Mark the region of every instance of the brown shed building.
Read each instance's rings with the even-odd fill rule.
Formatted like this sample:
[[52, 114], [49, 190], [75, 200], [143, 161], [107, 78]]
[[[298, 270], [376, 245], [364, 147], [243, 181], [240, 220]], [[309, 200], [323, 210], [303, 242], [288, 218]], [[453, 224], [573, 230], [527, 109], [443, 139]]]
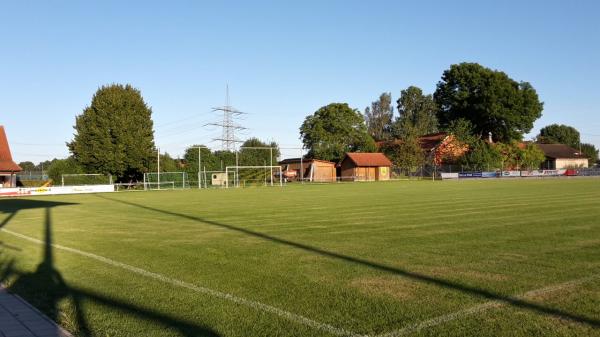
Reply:
[[289, 181], [297, 181], [301, 179], [305, 181], [320, 182], [336, 182], [336, 164], [333, 162], [315, 159], [309, 159], [291, 158], [278, 162], [282, 167], [282, 171], [285, 178]]
[[4, 127], [0, 125], [0, 188], [16, 187], [16, 174], [22, 171], [21, 167], [16, 164], [13, 160], [5, 132]]
[[340, 163], [341, 179], [347, 181], [374, 181], [389, 180], [390, 178], [392, 162], [382, 153], [346, 153], [346, 155]]

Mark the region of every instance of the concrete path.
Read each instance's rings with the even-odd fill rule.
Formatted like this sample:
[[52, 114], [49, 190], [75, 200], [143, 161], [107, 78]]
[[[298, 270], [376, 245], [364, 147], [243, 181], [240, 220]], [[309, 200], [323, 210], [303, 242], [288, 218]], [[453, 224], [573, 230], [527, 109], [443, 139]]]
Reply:
[[36, 309], [19, 297], [8, 293], [6, 289], [0, 286], [0, 337], [74, 337], [69, 333], [60, 327]]

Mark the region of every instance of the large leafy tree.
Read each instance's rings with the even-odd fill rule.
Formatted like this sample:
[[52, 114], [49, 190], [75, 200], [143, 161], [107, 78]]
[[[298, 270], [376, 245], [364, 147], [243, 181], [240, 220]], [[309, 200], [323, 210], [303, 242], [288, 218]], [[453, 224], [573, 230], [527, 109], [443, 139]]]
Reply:
[[537, 138], [538, 142], [543, 143], [550, 144], [555, 143], [568, 145], [572, 147], [578, 147], [580, 143], [580, 134], [578, 130], [573, 127], [565, 125], [559, 124], [551, 124], [541, 129], [539, 134]]
[[22, 168], [23, 171], [31, 171], [35, 170], [36, 165], [33, 162], [29, 161], [24, 161], [17, 164]]
[[367, 107], [365, 110], [365, 118], [369, 134], [376, 140], [385, 140], [390, 138], [391, 134], [391, 129], [393, 114], [393, 110], [390, 93], [382, 93], [377, 101], [372, 102], [371, 107]]
[[405, 134], [409, 135], [414, 132], [419, 136], [436, 132], [438, 131], [437, 108], [432, 95], [424, 95], [421, 89], [415, 86], [411, 86], [406, 89], [401, 91], [400, 97], [397, 101], [397, 107], [399, 115], [394, 124], [394, 133], [396, 137], [405, 137]]
[[340, 161], [346, 152], [371, 152], [376, 150], [375, 142], [372, 137], [368, 134], [366, 124], [363, 115], [355, 109], [350, 108], [347, 103], [332, 103], [317, 110], [313, 115], [307, 116], [300, 128], [300, 134], [305, 148], [309, 149], [308, 156], [325, 160]]
[[504, 72], [492, 70], [475, 63], [463, 63], [454, 65], [443, 73], [442, 79], [437, 85], [434, 98], [438, 106], [438, 118], [442, 127], [447, 127], [453, 120], [462, 118], [471, 122], [477, 135], [485, 137], [491, 132], [495, 141], [508, 142], [512, 140], [521, 140], [523, 135], [532, 129], [534, 121], [541, 117], [543, 105], [532, 85], [526, 82], [517, 82], [509, 77]]
[[49, 178], [53, 180], [54, 184], [60, 184], [61, 180], [63, 174], [79, 174], [84, 173], [84, 169], [77, 163], [77, 161], [71, 156], [65, 159], [59, 159], [53, 160], [49, 166], [47, 166], [47, 170]]
[[484, 170], [488, 171], [502, 168], [503, 162], [502, 154], [500, 148], [480, 139], [478, 139], [471, 143], [469, 152], [460, 158], [459, 163], [469, 170]]
[[153, 124], [151, 117], [152, 112], [145, 102], [139, 90], [127, 85], [115, 84], [101, 87], [95, 94], [92, 99], [91, 105], [85, 108], [82, 114], [76, 117], [75, 132], [74, 139], [68, 146], [75, 160], [89, 173], [103, 173], [123, 178], [139, 177], [142, 173], [147, 171], [154, 159], [156, 151], [154, 143]]
[[279, 149], [277, 143], [273, 142], [268, 143], [262, 141], [257, 138], [250, 138], [243, 143], [238, 154], [238, 164], [242, 166], [255, 166], [272, 165], [270, 164], [277, 165], [277, 159], [279, 156]]
[[581, 143], [580, 146], [581, 152], [588, 158], [589, 166], [592, 166], [598, 162], [599, 156], [598, 150], [593, 144], [585, 143]]
[[506, 170], [521, 169], [538, 169], [545, 160], [546, 158], [544, 152], [534, 143], [529, 143], [523, 144], [517, 141], [513, 141], [509, 143], [497, 143], [493, 145], [500, 152], [502, 164], [502, 168]]
[[425, 154], [422, 149], [416, 129], [406, 128], [400, 138], [395, 141], [384, 144], [382, 150], [390, 159], [395, 166], [404, 170], [411, 172], [413, 172], [425, 163]]

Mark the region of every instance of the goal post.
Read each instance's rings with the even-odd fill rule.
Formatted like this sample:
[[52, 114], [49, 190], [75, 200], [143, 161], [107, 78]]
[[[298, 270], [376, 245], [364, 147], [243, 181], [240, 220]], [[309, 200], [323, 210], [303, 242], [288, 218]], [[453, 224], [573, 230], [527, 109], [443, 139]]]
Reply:
[[93, 185], [113, 185], [113, 180], [112, 175], [98, 174], [61, 174], [61, 186], [70, 186]]
[[152, 172], [144, 173], [144, 189], [160, 189], [165, 186], [169, 186], [166, 188], [171, 188], [171, 185], [175, 190], [175, 188], [182, 189], [189, 187], [189, 180], [186, 172], [182, 171], [175, 172]]
[[267, 165], [263, 166], [227, 166], [225, 170], [225, 187], [228, 188], [232, 185], [235, 187], [246, 186], [247, 183], [268, 186], [274, 186], [274, 182], [277, 181], [279, 186], [283, 186], [283, 180], [281, 166], [274, 166]]
[[158, 182], [145, 182], [144, 185], [144, 190], [174, 190], [178, 188], [177, 186], [177, 182], [173, 181], [162, 181]]

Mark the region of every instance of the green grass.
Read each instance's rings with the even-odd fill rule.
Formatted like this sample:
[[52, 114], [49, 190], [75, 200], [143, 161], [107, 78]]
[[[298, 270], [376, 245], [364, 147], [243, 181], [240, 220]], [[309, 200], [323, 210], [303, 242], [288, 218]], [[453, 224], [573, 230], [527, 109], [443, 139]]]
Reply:
[[[302, 324], [279, 315], [154, 279], [62, 248], [67, 247], [94, 254], [184, 282], [275, 307], [355, 334], [379, 335], [495, 300], [500, 306], [404, 333], [416, 336], [600, 336], [600, 179], [536, 179], [528, 180], [446, 181], [442, 182], [418, 181], [291, 186], [280, 188], [138, 192], [0, 200], [0, 227], [47, 243], [33, 242], [1, 230], [0, 267], [3, 282], [68, 329], [84, 336], [333, 336], [330, 332]], [[594, 278], [553, 291], [515, 299], [522, 293], [592, 276]], [[61, 247], [48, 248], [50, 242]]]

